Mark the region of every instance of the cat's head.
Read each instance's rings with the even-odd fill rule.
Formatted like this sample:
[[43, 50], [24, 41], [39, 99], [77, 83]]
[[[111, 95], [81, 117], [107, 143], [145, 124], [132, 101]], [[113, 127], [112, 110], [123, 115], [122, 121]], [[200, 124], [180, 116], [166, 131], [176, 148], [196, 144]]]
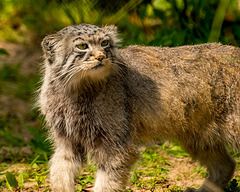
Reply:
[[116, 66], [114, 66], [115, 52], [120, 40], [117, 33], [117, 28], [114, 26], [106, 26], [101, 28], [93, 25], [87, 24], [80, 24], [78, 25], [69, 26], [61, 30], [55, 34], [49, 35], [44, 38], [42, 42], [42, 47], [44, 52], [45, 62], [45, 69], [51, 74], [50, 78], [52, 83], [57, 83], [65, 87], [75, 87], [79, 86], [82, 82], [93, 81], [91, 82], [102, 80], [106, 78], [112, 71]]

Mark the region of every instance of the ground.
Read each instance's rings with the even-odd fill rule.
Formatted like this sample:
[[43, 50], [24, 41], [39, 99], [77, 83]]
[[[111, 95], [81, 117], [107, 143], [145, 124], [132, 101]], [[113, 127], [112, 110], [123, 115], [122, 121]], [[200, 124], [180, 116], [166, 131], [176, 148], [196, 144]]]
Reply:
[[[203, 183], [203, 176], [206, 176], [205, 170], [198, 166], [196, 162], [192, 162], [190, 158], [185, 155], [187, 154], [177, 155], [183, 152], [180, 147], [166, 141], [165, 145], [165, 149], [162, 149], [162, 145], [156, 145], [150, 148], [142, 148], [142, 157], [134, 167], [131, 173], [130, 182], [127, 187], [127, 191], [141, 192], [150, 191], [168, 192], [173, 191], [182, 191], [186, 186], [198, 187]], [[12, 172], [18, 181], [22, 174], [24, 174], [24, 181], [22, 185], [18, 182], [20, 188], [24, 191], [50, 191], [49, 186], [48, 172], [46, 164], [28, 163], [20, 163], [12, 164], [2, 173]], [[76, 180], [76, 185], [77, 191], [91, 191], [93, 186], [95, 169], [94, 165], [88, 166], [81, 172]], [[3, 191], [8, 191], [7, 186]], [[4, 179], [4, 175], [2, 175], [1, 177]]]

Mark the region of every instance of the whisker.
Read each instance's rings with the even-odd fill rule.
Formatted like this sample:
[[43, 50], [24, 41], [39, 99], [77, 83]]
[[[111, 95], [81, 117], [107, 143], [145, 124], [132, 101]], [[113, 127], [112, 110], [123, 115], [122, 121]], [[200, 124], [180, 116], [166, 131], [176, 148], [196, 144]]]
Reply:
[[[84, 69], [84, 66], [80, 66], [73, 68], [75, 69], [74, 72], [76, 69], [76, 72], [72, 73], [72, 70], [71, 73], [69, 73], [66, 77], [66, 79], [64, 83], [63, 82], [63, 86], [67, 86], [67, 85], [73, 77], [75, 75], [81, 70], [82, 72], [86, 71]], [[82, 79], [82, 75], [81, 73], [81, 77]]]
[[[51, 80], [53, 81], [58, 80], [62, 80], [62, 85], [63, 87], [67, 87], [68, 85], [77, 73], [78, 73], [80, 79], [84, 78], [88, 70], [88, 68], [90, 68], [91, 64], [98, 62], [96, 61], [86, 61], [81, 64], [83, 65], [72, 65], [71, 68], [70, 68], [64, 70], [68, 70], [62, 73], [59, 72], [56, 77]], [[116, 60], [113, 66], [123, 73], [124, 73], [123, 69], [120, 67], [116, 67], [119, 65], [125, 65]], [[106, 58], [106, 61], [111, 61], [113, 64], [113, 60], [110, 58]], [[81, 72], [81, 73], [78, 72], [82, 71]], [[90, 65], [88, 65], [89, 63]]]
[[[70, 73], [76, 69], [74, 68], [72, 68], [72, 69], [65, 72], [61, 74], [57, 74], [57, 76], [51, 80], [55, 81], [56, 79], [60, 79], [65, 75], [69, 73]], [[59, 71], [59, 73], [60, 73], [60, 72]]]
[[89, 64], [90, 62], [90, 64], [99, 62], [97, 60], [95, 61], [84, 61], [83, 64]]
[[69, 74], [68, 77], [63, 84], [63, 87], [66, 87], [67, 85], [73, 77], [74, 77], [75, 73], [73, 74]]

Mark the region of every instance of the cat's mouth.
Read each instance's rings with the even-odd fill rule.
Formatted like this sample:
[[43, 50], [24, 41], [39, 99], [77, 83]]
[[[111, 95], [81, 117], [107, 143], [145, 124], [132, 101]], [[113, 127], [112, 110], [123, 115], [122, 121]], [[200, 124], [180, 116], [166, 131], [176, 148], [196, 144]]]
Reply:
[[84, 79], [87, 81], [91, 81], [93, 82], [105, 79], [111, 72], [111, 64], [109, 59], [105, 59], [101, 61], [88, 61], [83, 63], [86, 68], [85, 70], [79, 70], [74, 79], [72, 82], [74, 86], [78, 85], [80, 82], [80, 84], [85, 81], [80, 81]]
[[92, 67], [92, 69], [96, 70], [103, 67], [104, 66], [102, 62], [98, 62], [96, 66]]

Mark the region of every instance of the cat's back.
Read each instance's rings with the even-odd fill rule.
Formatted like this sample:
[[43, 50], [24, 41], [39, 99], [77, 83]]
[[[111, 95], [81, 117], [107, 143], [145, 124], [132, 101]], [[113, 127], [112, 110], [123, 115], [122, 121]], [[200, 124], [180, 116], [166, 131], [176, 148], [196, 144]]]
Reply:
[[172, 73], [176, 76], [186, 73], [193, 73], [191, 74], [201, 77], [201, 75], [207, 76], [205, 75], [214, 71], [224, 70], [235, 75], [240, 73], [240, 48], [232, 46], [223, 45], [219, 43], [207, 43], [209, 44], [192, 45], [188, 46], [172, 47], [171, 48], [167, 47], [136, 46], [129, 46], [120, 50], [120, 54], [124, 59], [127, 64], [137, 69], [142, 72], [151, 73], [166, 72]]
[[240, 89], [240, 48], [232, 46], [223, 45], [219, 43], [207, 43], [209, 44], [192, 45], [188, 46], [172, 47], [173, 48], [165, 47], [137, 46], [129, 46], [120, 50], [120, 54], [126, 64], [130, 67], [151, 78], [158, 86], [167, 85], [164, 87], [176, 87], [176, 89], [185, 89], [186, 87], [194, 89], [198, 88], [200, 90], [203, 85], [202, 89], [214, 89], [218, 91], [224, 87], [227, 87], [232, 89], [236, 89], [235, 94], [240, 97], [240, 93], [238, 89]]
[[[238, 117], [239, 116], [240, 98], [240, 48], [214, 43], [206, 44], [185, 46], [171, 48], [165, 47], [130, 46], [120, 50], [120, 54], [124, 61], [129, 67], [134, 69], [137, 73], [150, 78], [156, 85], [160, 97], [162, 110], [169, 111], [173, 111], [167, 114], [173, 114], [174, 118], [177, 113], [179, 117], [183, 114], [187, 114], [193, 118], [203, 116], [203, 119], [210, 115], [208, 111], [214, 111], [215, 117], [224, 118], [233, 108]], [[190, 114], [188, 108], [188, 105], [194, 107], [196, 103], [202, 108]], [[136, 85], [135, 80], [130, 80], [129, 84]], [[152, 93], [149, 91], [145, 98], [147, 98]], [[148, 87], [147, 84], [143, 87]], [[140, 84], [145, 84], [144, 82]]]

